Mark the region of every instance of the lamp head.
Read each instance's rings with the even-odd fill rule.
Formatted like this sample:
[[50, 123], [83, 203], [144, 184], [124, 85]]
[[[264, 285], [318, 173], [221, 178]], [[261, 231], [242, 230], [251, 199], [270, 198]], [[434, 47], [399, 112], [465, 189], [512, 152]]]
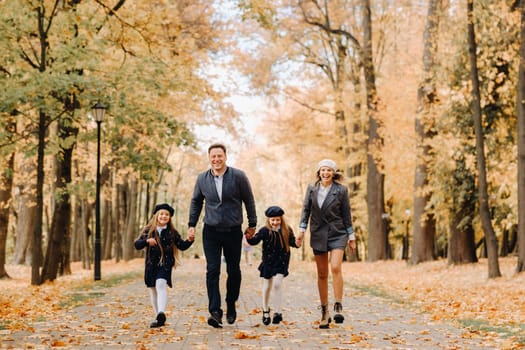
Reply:
[[104, 105], [99, 102], [97, 102], [92, 108], [92, 112], [97, 122], [101, 122], [102, 121], [105, 114], [106, 108]]

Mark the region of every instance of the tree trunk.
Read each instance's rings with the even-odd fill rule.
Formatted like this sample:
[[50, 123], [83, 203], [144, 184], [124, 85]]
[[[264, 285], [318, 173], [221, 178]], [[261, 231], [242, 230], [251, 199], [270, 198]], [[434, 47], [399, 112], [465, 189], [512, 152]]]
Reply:
[[508, 256], [509, 252], [509, 230], [506, 228], [504, 228], [501, 242], [500, 253], [499, 252], [500, 257], [504, 257]]
[[80, 207], [80, 222], [78, 235], [80, 246], [81, 258], [82, 264], [84, 269], [91, 269], [91, 263], [93, 260], [93, 244], [90, 245], [90, 242], [93, 242], [94, 234], [93, 236], [92, 232], [89, 227], [91, 213], [93, 209], [93, 205], [89, 204], [88, 199], [82, 199]]
[[118, 263], [123, 257], [123, 253], [125, 241], [124, 235], [123, 233], [126, 227], [125, 223], [126, 223], [125, 219], [127, 216], [127, 203], [128, 199], [127, 192], [127, 188], [125, 184], [117, 184], [116, 189], [116, 198], [114, 212], [119, 214], [114, 216], [115, 223], [114, 227], [116, 228], [115, 251], [115, 258]]
[[477, 47], [475, 35], [473, 9], [474, 7], [473, 0], [467, 0], [468, 41], [472, 84], [472, 108], [474, 125], [476, 142], [476, 158], [478, 174], [478, 196], [480, 213], [482, 228], [484, 233], [488, 259], [488, 277], [493, 278], [501, 276], [498, 259], [498, 242], [492, 225], [489, 207], [484, 147], [484, 135], [482, 123], [481, 100], [478, 71], [477, 66]]
[[517, 113], [518, 135], [518, 222], [518, 255], [517, 272], [521, 272], [525, 271], [525, 1], [518, 1], [521, 15], [521, 33], [520, 38], [521, 40], [520, 49], [517, 97]]
[[10, 209], [12, 201], [11, 193], [12, 189], [14, 169], [14, 153], [8, 156], [2, 169], [4, 169], [0, 175], [0, 279], [10, 277], [5, 269], [6, 259], [6, 246], [9, 221]]
[[[350, 195], [355, 196], [360, 189], [361, 183], [359, 179], [362, 174], [363, 164], [361, 156], [363, 148], [361, 139], [363, 138], [362, 132], [363, 128], [361, 124], [360, 119], [356, 118], [351, 125], [352, 133], [352, 140], [351, 144], [350, 157], [353, 155], [358, 155], [357, 158], [352, 159], [350, 163], [350, 169], [348, 175], [350, 179]], [[357, 69], [351, 73], [355, 96], [361, 96], [362, 91], [360, 75], [355, 71], [359, 70]], [[353, 115], [360, 115], [362, 111], [362, 104], [360, 98], [356, 98], [352, 110]], [[359, 67], [359, 64], [355, 63], [353, 66]]]
[[[55, 280], [59, 272], [69, 271], [69, 249], [71, 238], [71, 204], [68, 186], [71, 182], [72, 178], [72, 158], [74, 143], [68, 144], [68, 148], [61, 148], [61, 151], [56, 158], [55, 205], [51, 222], [51, 227], [48, 236], [48, 241], [47, 250], [42, 275], [42, 282]], [[58, 127], [58, 137], [63, 140], [67, 138], [75, 137], [77, 133], [76, 129], [65, 126], [64, 122], [60, 121]], [[72, 123], [68, 119], [67, 124]]]
[[150, 194], [150, 183], [149, 180], [146, 184], [145, 202], [144, 211], [144, 217], [146, 222], [149, 218], [151, 214], [150, 213], [150, 208], [151, 203]]
[[111, 224], [112, 210], [111, 201], [105, 198], [102, 202], [102, 228], [101, 228], [104, 239], [102, 242], [104, 248], [102, 256], [102, 260], [108, 260], [112, 258], [112, 254], [111, 253], [113, 248], [114, 236]]
[[124, 239], [123, 244], [123, 259], [126, 261], [133, 259], [135, 250], [133, 246], [134, 241], [138, 235], [137, 230], [136, 220], [137, 206], [138, 182], [133, 176], [129, 176], [128, 179], [128, 201], [126, 222]]
[[[350, 153], [349, 138], [347, 126], [347, 120], [344, 108], [343, 98], [344, 92], [344, 84], [346, 77], [345, 61], [347, 48], [343, 43], [341, 36], [337, 36], [337, 47], [336, 78], [333, 82], [333, 85], [335, 97], [335, 102], [334, 104], [337, 132], [341, 140], [341, 147], [337, 151], [342, 154], [345, 161], [345, 172], [348, 177], [351, 173]], [[358, 261], [357, 248], [355, 252], [347, 250], [348, 258], [349, 261]], [[349, 196], [352, 197], [352, 187], [349, 185]]]
[[473, 263], [478, 261], [476, 254], [475, 232], [472, 223], [472, 219], [475, 215], [475, 180], [473, 175], [466, 174], [460, 169], [466, 169], [465, 162], [463, 158], [456, 161], [457, 167], [455, 179], [457, 180], [454, 187], [457, 191], [453, 197], [453, 204], [450, 213], [450, 222], [449, 226], [450, 232], [448, 246], [447, 258], [449, 264], [456, 264]]
[[455, 264], [474, 263], [478, 261], [475, 248], [474, 228], [470, 222], [460, 227], [460, 223], [464, 218], [464, 213], [461, 212], [456, 214], [452, 213], [450, 228], [450, 232], [447, 256], [448, 264]]
[[72, 232], [70, 245], [69, 250], [70, 261], [73, 262], [80, 261], [80, 248], [79, 241], [77, 233], [79, 232], [78, 226], [80, 221], [79, 219], [80, 209], [79, 202], [76, 197], [72, 197]]
[[41, 280], [40, 269], [42, 266], [43, 261], [42, 242], [43, 233], [42, 232], [43, 208], [43, 197], [44, 175], [44, 163], [45, 137], [47, 126], [47, 117], [42, 109], [39, 113], [38, 139], [37, 148], [37, 170], [36, 193], [36, 216], [34, 217], [35, 225], [33, 229], [31, 245], [32, 258], [31, 267], [31, 285], [41, 285]]
[[[35, 178], [35, 159], [31, 157], [24, 157], [20, 162], [18, 175], [22, 181], [17, 185], [18, 196], [15, 197], [17, 202], [16, 229], [16, 237], [14, 254], [11, 260], [13, 264], [18, 264], [31, 265], [31, 239], [34, 228], [35, 222], [34, 218], [36, 214], [35, 197], [35, 183], [30, 180]], [[17, 157], [21, 157], [21, 154], [17, 154]]]
[[433, 106], [436, 102], [435, 64], [438, 40], [438, 32], [441, 4], [441, 0], [430, 0], [428, 7], [427, 20], [424, 35], [423, 66], [424, 78], [418, 89], [418, 109], [415, 121], [416, 141], [416, 156], [417, 162], [415, 171], [414, 192], [413, 237], [411, 263], [416, 264], [435, 259], [434, 252], [434, 243], [436, 227], [434, 215], [426, 210], [432, 194], [427, 188], [429, 180], [428, 167], [431, 155], [430, 141], [434, 136], [434, 121]]
[[369, 0], [362, 0], [363, 20], [364, 33], [363, 38], [362, 60], [363, 64], [366, 89], [367, 111], [369, 124], [368, 129], [367, 156], [367, 197], [368, 219], [368, 261], [384, 260], [388, 258], [388, 251], [386, 241], [383, 214], [385, 213], [384, 194], [384, 175], [381, 171], [381, 159], [383, 143], [383, 139], [379, 134], [379, 129], [381, 125], [377, 112], [378, 98], [375, 82], [375, 77], [372, 48], [372, 28], [370, 2]]

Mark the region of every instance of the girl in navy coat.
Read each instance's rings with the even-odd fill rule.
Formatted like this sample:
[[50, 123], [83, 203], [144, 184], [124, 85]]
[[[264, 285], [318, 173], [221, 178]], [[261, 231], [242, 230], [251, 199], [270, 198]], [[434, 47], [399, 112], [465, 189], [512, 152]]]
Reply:
[[146, 227], [142, 231], [141, 235], [134, 243], [136, 249], [139, 250], [146, 248], [145, 261], [145, 270], [144, 279], [150, 295], [150, 300], [157, 319], [149, 326], [153, 328], [164, 326], [166, 320], [167, 286], [172, 287], [172, 282], [171, 278], [172, 270], [178, 261], [178, 250], [186, 250], [191, 246], [194, 240], [194, 234], [188, 234], [188, 239], [184, 241], [179, 233], [175, 228], [171, 220], [175, 210], [168, 204], [160, 204], [155, 207], [152, 218]]
[[[262, 300], [263, 308], [263, 316], [262, 320], [265, 325], [269, 325], [270, 321], [274, 324], [279, 324], [282, 320], [281, 306], [282, 292], [282, 284], [283, 278], [289, 274], [288, 270], [290, 258], [290, 247], [301, 247], [296, 242], [292, 229], [286, 223], [283, 216], [285, 211], [277, 206], [271, 206], [264, 212], [267, 218], [266, 225], [259, 230], [256, 234], [250, 237], [247, 233], [246, 237], [249, 244], [255, 245], [263, 240], [262, 255], [262, 261], [259, 266], [260, 275], [263, 279], [263, 296]], [[270, 320], [270, 310], [269, 305], [270, 293], [272, 293], [275, 306], [275, 312]]]

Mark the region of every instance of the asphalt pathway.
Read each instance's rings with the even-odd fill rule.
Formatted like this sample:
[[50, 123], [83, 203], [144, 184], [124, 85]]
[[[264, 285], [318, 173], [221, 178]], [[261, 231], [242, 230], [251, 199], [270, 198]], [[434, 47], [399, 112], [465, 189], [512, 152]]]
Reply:
[[[422, 313], [407, 305], [351, 288], [346, 280], [344, 303], [345, 323], [336, 325], [332, 323], [330, 329], [318, 329], [320, 315], [314, 263], [292, 263], [289, 276], [284, 280], [283, 301], [283, 322], [278, 325], [263, 326], [261, 307], [261, 280], [258, 274], [256, 263], [252, 265], [242, 264], [243, 278], [240, 298], [237, 305], [238, 317], [236, 324], [228, 325], [225, 319], [223, 329], [215, 329], [207, 325], [207, 301], [205, 285], [205, 263], [203, 259], [186, 260], [175, 272], [174, 288], [170, 289], [166, 325], [158, 329], [150, 329], [149, 324], [154, 318], [146, 288], [141, 277], [118, 286], [90, 291], [92, 299], [83, 305], [58, 315], [52, 321], [44, 319], [34, 323], [32, 332], [17, 332], [3, 338], [0, 349], [221, 349], [457, 349], [498, 349], [497, 340], [484, 338], [450, 323], [434, 322], [429, 315]], [[224, 265], [221, 277], [223, 292], [225, 283], [225, 270]], [[353, 265], [344, 263], [343, 271], [351, 270]]]

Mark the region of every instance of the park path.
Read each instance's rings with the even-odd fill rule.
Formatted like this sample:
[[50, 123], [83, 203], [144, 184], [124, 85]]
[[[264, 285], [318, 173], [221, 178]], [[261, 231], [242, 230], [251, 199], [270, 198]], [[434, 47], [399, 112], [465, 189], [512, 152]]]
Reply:
[[[205, 263], [203, 259], [191, 259], [184, 262], [175, 272], [174, 288], [169, 290], [168, 318], [166, 326], [159, 329], [150, 329], [149, 324], [154, 318], [150, 307], [148, 294], [141, 277], [129, 282], [109, 288], [93, 290], [94, 299], [59, 315], [53, 319], [33, 323], [34, 332], [16, 332], [2, 338], [1, 349], [236, 349], [459, 349], [498, 349], [497, 339], [483, 337], [451, 324], [435, 322], [427, 315], [390, 299], [372, 295], [351, 288], [348, 283], [351, 277], [346, 278], [344, 305], [345, 323], [338, 325], [332, 323], [330, 329], [318, 329], [317, 321], [320, 315], [314, 267], [314, 263], [304, 263], [292, 262], [289, 276], [284, 280], [283, 309], [284, 322], [278, 325], [264, 326], [261, 321], [262, 314], [260, 308], [261, 284], [256, 265], [242, 264], [243, 280], [238, 307], [238, 320], [233, 326], [225, 323], [223, 329], [214, 329], [207, 325], [207, 301], [205, 285]], [[344, 263], [343, 270], [351, 276], [352, 265]], [[225, 270], [223, 265], [222, 282], [224, 292], [224, 280]]]

